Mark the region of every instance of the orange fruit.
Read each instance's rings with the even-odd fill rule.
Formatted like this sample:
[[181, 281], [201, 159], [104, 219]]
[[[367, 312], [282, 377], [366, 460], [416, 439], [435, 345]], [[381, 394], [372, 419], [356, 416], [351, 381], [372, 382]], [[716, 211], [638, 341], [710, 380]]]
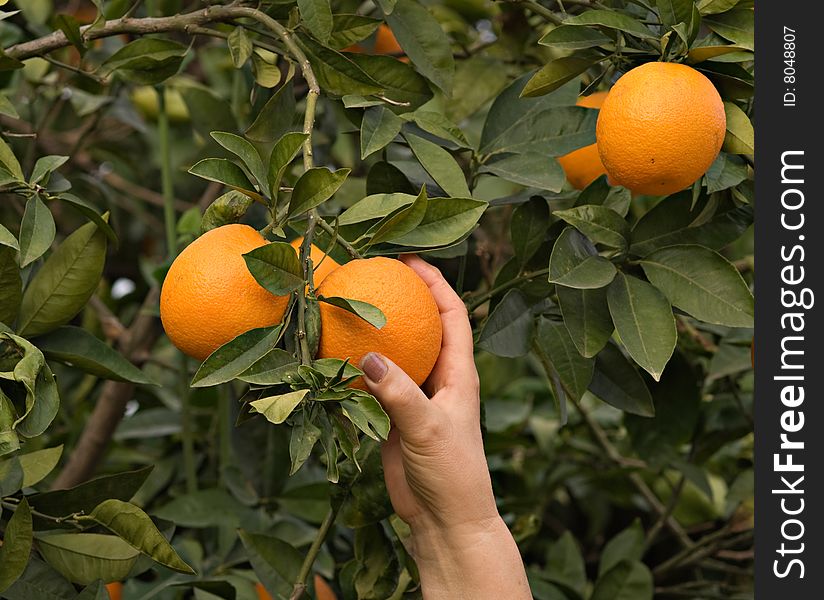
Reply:
[[[412, 269], [400, 261], [383, 257], [352, 260], [329, 274], [318, 289], [319, 295], [357, 300], [369, 303], [380, 309], [386, 317], [386, 323], [380, 330], [345, 310], [325, 303], [320, 303], [321, 325], [318, 358], [348, 358], [356, 366], [367, 353], [376, 352], [386, 356], [401, 368], [419, 385], [425, 381], [435, 364], [441, 349], [442, 327], [438, 308], [426, 284]], [[362, 387], [364, 383], [357, 381], [357, 387]]]
[[259, 600], [273, 600], [272, 596], [268, 592], [262, 584], [262, 583], [258, 582], [255, 587], [257, 594]]
[[122, 600], [122, 596], [123, 584], [119, 582], [113, 582], [105, 585], [105, 587], [109, 595], [110, 600]]
[[251, 226], [231, 223], [206, 232], [183, 250], [170, 267], [161, 291], [160, 314], [164, 329], [174, 345], [188, 355], [202, 361], [217, 348], [237, 336], [252, 329], [276, 324], [282, 320], [290, 297], [274, 295], [259, 285], [248, 270], [242, 255], [266, 244], [266, 240]]
[[630, 70], [616, 82], [600, 109], [596, 131], [598, 151], [611, 181], [639, 194], [663, 196], [679, 191], [692, 184], [704, 174], [718, 155], [725, 137], [726, 121], [723, 103], [718, 92], [708, 78], [689, 66], [674, 63], [650, 62]]
[[318, 600], [337, 600], [337, 597], [330, 585], [319, 575], [315, 573], [314, 578], [314, 583], [316, 598]]
[[[313, 277], [315, 286], [317, 286], [324, 280], [327, 275], [340, 266], [337, 262], [332, 259], [331, 256], [326, 256], [324, 251], [312, 244], [311, 249], [311, 257], [314, 269], [314, 273]], [[301, 245], [303, 241], [304, 237], [300, 237], [291, 242], [291, 244], [299, 254]]]
[[[592, 144], [569, 153], [557, 159], [565, 172], [567, 179], [573, 187], [580, 190], [584, 189], [597, 178], [607, 172], [598, 153], [597, 144]], [[592, 108], [600, 108], [608, 94], [604, 90], [585, 97], [580, 97], [576, 104], [581, 107]]]
[[366, 48], [359, 44], [353, 44], [343, 49], [344, 52], [367, 53], [377, 55], [388, 55], [393, 56], [404, 62], [408, 62], [408, 58], [403, 55], [403, 51], [398, 42], [394, 34], [386, 24], [381, 24], [376, 31], [374, 43], [371, 52]]

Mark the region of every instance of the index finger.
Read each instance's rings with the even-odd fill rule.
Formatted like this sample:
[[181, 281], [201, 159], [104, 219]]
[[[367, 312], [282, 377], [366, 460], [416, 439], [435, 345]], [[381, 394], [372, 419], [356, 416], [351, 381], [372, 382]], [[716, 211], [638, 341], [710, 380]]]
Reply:
[[[474, 373], [474, 348], [472, 331], [465, 305], [438, 269], [414, 255], [404, 255], [400, 259], [416, 272], [427, 285], [438, 307], [442, 322], [443, 334], [441, 353], [433, 373], [435, 380], [446, 374], [455, 369], [461, 376], [469, 369]], [[443, 382], [435, 382], [436, 387], [442, 387]]]

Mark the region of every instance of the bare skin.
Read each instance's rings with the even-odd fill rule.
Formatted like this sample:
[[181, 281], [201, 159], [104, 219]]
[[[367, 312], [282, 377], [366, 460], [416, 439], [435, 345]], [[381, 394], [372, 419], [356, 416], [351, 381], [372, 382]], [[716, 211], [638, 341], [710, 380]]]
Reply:
[[375, 353], [368, 354], [361, 363], [369, 389], [377, 397], [392, 420], [393, 430], [381, 451], [387, 487], [395, 511], [412, 529], [413, 553], [420, 572], [423, 595], [426, 600], [487, 599], [527, 600], [532, 598], [519, 551], [507, 527], [497, 511], [481, 436], [478, 374], [474, 363], [472, 333], [465, 306], [437, 269], [417, 257], [407, 256], [402, 259], [426, 282], [438, 306], [443, 326], [442, 349], [437, 363], [425, 386], [426, 394], [398, 367], [388, 359]]

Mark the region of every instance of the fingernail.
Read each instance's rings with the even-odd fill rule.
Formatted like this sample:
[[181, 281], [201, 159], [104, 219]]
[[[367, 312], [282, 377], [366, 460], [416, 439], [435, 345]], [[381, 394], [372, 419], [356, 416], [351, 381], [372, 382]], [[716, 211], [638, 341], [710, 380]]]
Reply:
[[380, 383], [385, 376], [388, 370], [386, 363], [380, 355], [371, 351], [370, 353], [366, 354], [361, 361], [360, 366], [368, 379], [375, 383]]

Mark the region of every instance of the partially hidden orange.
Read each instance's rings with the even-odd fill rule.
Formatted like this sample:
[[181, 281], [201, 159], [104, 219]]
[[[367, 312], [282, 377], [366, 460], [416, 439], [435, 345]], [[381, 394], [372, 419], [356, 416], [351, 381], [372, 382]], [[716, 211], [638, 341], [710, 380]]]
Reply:
[[259, 600], [273, 600], [272, 596], [268, 592], [265, 588], [262, 583], [258, 582], [255, 587], [257, 594]]
[[[601, 175], [605, 174], [606, 170], [599, 156], [597, 144], [591, 144], [569, 153], [557, 159], [564, 171], [568, 180], [573, 187], [580, 190], [585, 188]], [[589, 108], [600, 108], [609, 92], [600, 91], [578, 99], [577, 106]]]
[[123, 584], [119, 582], [111, 582], [105, 586], [106, 589], [109, 595], [110, 600], [122, 600], [122, 596]]
[[[426, 381], [441, 351], [442, 327], [438, 308], [425, 282], [409, 267], [400, 261], [383, 257], [352, 260], [330, 273], [318, 288], [318, 294], [328, 297], [340, 297], [366, 302], [379, 308], [386, 317], [386, 324], [379, 330], [346, 310], [326, 303], [320, 303], [321, 329], [318, 358], [348, 359], [356, 366], [367, 353], [376, 352], [386, 356], [400, 367], [419, 385]], [[364, 384], [358, 380], [355, 385], [362, 388]]]
[[726, 120], [723, 102], [717, 90], [708, 78], [693, 68], [682, 64], [662, 62], [650, 62], [630, 70], [615, 83], [600, 109], [596, 130], [597, 144], [600, 157], [612, 182], [639, 194], [663, 196], [683, 190], [703, 176], [718, 155], [725, 137]]
[[318, 574], [314, 574], [314, 584], [316, 600], [337, 600], [337, 597], [330, 585]]
[[365, 53], [379, 55], [386, 55], [393, 56], [404, 62], [408, 62], [408, 58], [404, 54], [402, 49], [391, 29], [385, 24], [381, 24], [376, 31], [373, 45], [371, 50], [360, 44], [354, 44], [342, 49], [346, 52]]
[[[325, 279], [327, 275], [340, 266], [331, 256], [326, 255], [324, 251], [312, 244], [311, 249], [310, 257], [312, 261], [314, 270], [313, 275], [313, 281], [316, 287]], [[304, 238], [300, 237], [291, 242], [291, 244], [299, 254]]]
[[202, 361], [218, 347], [250, 329], [274, 325], [281, 321], [288, 303], [288, 296], [276, 296], [260, 286], [248, 270], [242, 255], [268, 243], [254, 228], [240, 224], [229, 224], [206, 232], [183, 250], [170, 267], [161, 291], [160, 314], [164, 329], [172, 343], [186, 354]]

